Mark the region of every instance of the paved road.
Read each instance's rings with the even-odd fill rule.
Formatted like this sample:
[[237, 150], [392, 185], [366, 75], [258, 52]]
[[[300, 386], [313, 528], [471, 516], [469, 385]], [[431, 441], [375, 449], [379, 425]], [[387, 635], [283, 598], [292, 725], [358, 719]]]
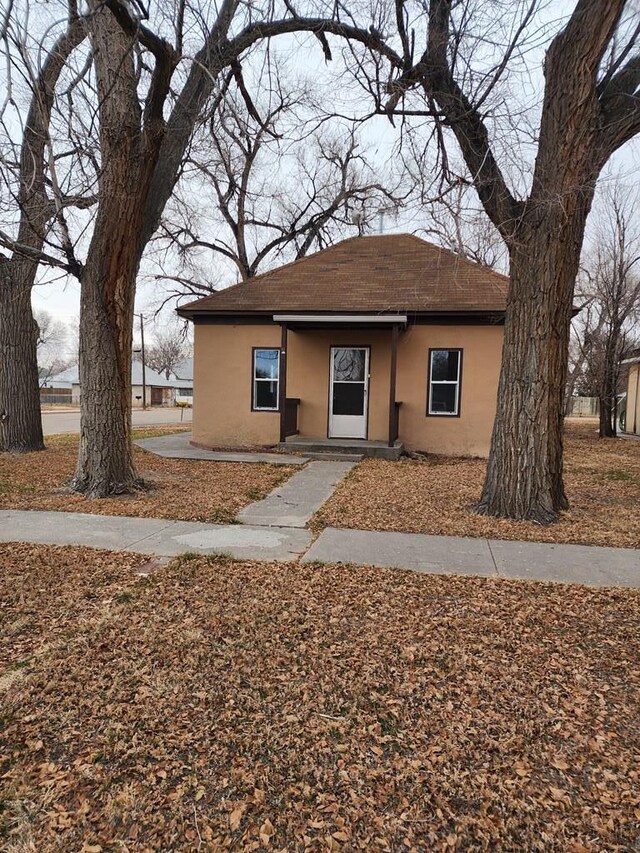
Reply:
[[[137, 427], [181, 423], [181, 414], [185, 423], [191, 423], [192, 409], [164, 408], [145, 410], [134, 410], [132, 414], [133, 425]], [[49, 435], [68, 432], [79, 432], [80, 426], [80, 413], [73, 411], [63, 412], [45, 412], [42, 416], [44, 435]]]

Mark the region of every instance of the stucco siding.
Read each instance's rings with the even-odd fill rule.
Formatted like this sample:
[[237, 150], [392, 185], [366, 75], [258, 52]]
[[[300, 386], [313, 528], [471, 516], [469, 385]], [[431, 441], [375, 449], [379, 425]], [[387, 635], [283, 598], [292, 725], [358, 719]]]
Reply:
[[[400, 338], [398, 354], [398, 366], [396, 399], [402, 402], [400, 413], [400, 438], [408, 448], [439, 454], [454, 455], [488, 456], [491, 435], [495, 414], [503, 335], [503, 326], [416, 325], [408, 329]], [[462, 349], [462, 359], [459, 416], [427, 416], [427, 382], [429, 349]]]
[[279, 412], [251, 412], [252, 371], [252, 347], [278, 348], [280, 344], [280, 327], [272, 325], [215, 325], [195, 325], [194, 353], [193, 442], [213, 447], [261, 445], [274, 444], [279, 440]]
[[635, 364], [630, 366], [628, 377], [626, 406], [625, 427], [626, 432], [632, 434], [640, 434], [640, 364]]
[[[400, 438], [407, 448], [442, 454], [487, 456], [495, 412], [503, 333], [502, 326], [480, 325], [414, 325], [399, 336], [396, 399], [403, 402], [400, 413]], [[193, 436], [195, 442], [208, 446], [266, 445], [277, 443], [279, 436], [279, 412], [251, 412], [252, 347], [279, 347], [281, 331], [276, 325], [248, 325], [196, 324], [195, 332]], [[368, 439], [385, 441], [389, 434], [390, 329], [360, 330], [327, 330], [289, 331], [287, 361], [287, 397], [300, 397], [299, 426], [300, 436], [318, 438], [327, 437], [328, 418], [330, 346], [366, 346], [370, 348], [370, 379], [368, 401]], [[427, 416], [427, 380], [429, 348], [462, 349], [460, 417]]]

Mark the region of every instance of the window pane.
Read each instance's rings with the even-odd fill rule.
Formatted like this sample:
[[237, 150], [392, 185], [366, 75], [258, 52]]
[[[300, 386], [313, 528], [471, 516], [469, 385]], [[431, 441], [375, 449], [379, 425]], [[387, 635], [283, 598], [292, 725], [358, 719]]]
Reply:
[[332, 415], [364, 415], [364, 383], [344, 383], [334, 382], [333, 387], [333, 404]]
[[335, 349], [333, 359], [334, 381], [364, 381], [365, 357], [365, 351], [360, 349]]
[[255, 378], [278, 379], [279, 359], [279, 350], [260, 349], [255, 351]]
[[460, 353], [456, 350], [435, 350], [431, 352], [432, 363], [431, 381], [457, 381], [458, 375], [458, 366]]
[[431, 384], [431, 397], [430, 412], [435, 413], [457, 414], [456, 407], [456, 398], [457, 384]]
[[257, 380], [255, 383], [255, 408], [273, 409], [277, 409], [278, 405], [278, 381], [265, 381]]

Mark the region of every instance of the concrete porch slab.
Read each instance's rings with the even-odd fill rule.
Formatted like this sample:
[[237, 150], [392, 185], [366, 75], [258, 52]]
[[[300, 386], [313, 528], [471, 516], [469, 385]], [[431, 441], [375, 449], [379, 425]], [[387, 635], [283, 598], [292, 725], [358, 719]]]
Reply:
[[182, 459], [204, 460], [228, 462], [263, 463], [278, 465], [286, 465], [303, 466], [308, 461], [302, 456], [282, 453], [227, 451], [216, 451], [195, 447], [190, 444], [192, 433], [183, 432], [151, 438], [136, 440], [134, 444], [147, 451], [163, 457]]

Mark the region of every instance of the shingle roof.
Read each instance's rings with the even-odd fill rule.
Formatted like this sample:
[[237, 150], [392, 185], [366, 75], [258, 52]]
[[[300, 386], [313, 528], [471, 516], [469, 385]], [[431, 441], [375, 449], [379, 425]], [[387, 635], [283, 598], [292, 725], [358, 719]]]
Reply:
[[323, 250], [181, 307], [178, 312], [191, 316], [203, 313], [304, 312], [426, 312], [505, 311], [508, 278], [488, 268], [465, 259], [450, 251], [409, 234], [352, 237]]

